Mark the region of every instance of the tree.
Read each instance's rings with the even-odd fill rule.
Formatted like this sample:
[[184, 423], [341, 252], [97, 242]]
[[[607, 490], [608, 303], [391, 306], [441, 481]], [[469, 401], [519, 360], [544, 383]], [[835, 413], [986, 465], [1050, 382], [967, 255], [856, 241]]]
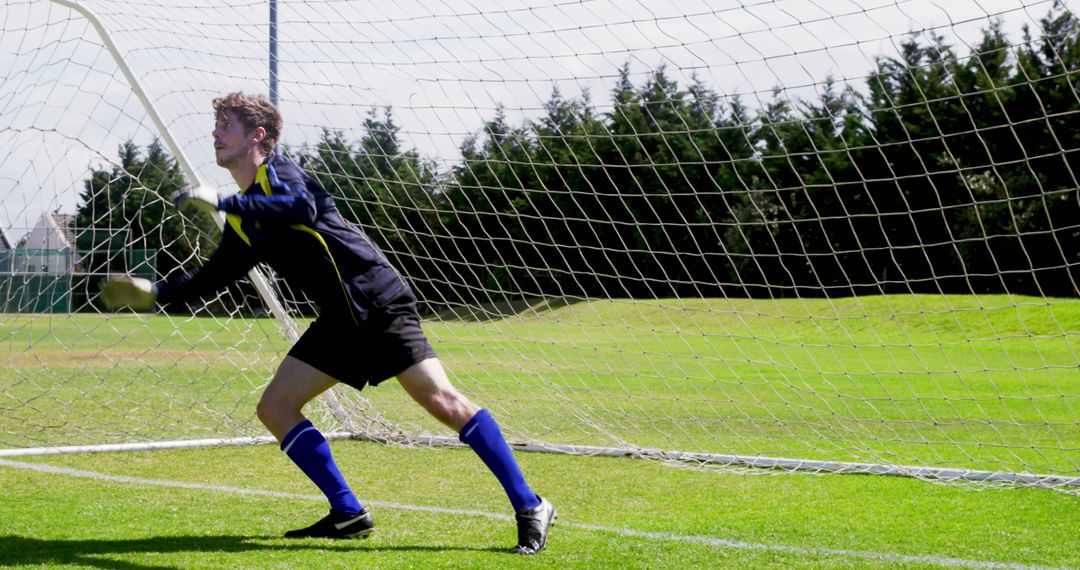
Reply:
[[462, 163], [453, 168], [445, 199], [451, 213], [444, 224], [451, 241], [450, 248], [456, 255], [453, 279], [468, 288], [483, 284], [484, 291], [495, 292], [496, 298], [478, 300], [482, 302], [503, 300], [503, 292], [536, 293], [538, 288], [528, 264], [537, 254], [522, 224], [521, 214], [530, 208], [530, 193], [536, 192], [539, 184], [533, 164], [535, 150], [533, 141], [526, 128], [509, 126], [503, 107], [499, 107], [493, 120], [487, 122], [479, 134], [468, 138], [461, 147]]
[[1014, 100], [1007, 110], [1024, 151], [1023, 169], [1014, 170], [1006, 183], [1009, 194], [1008, 203], [1023, 257], [1013, 261], [1021, 277], [1029, 270], [1034, 283], [1028, 287], [1044, 294], [1071, 295], [1080, 290], [1080, 237], [1076, 222], [1080, 217], [1080, 204], [1075, 196], [1080, 183], [1080, 161], [1076, 157], [1076, 150], [1080, 145], [1080, 100], [1077, 95], [1080, 84], [1080, 22], [1059, 0], [1055, 0], [1053, 7], [1040, 22], [1042, 33], [1038, 40], [1033, 39], [1028, 28], [1024, 28], [1024, 41], [1017, 51], [1017, 74]]
[[144, 156], [133, 142], [127, 141], [119, 147], [119, 161], [110, 167], [93, 168], [89, 179], [85, 181], [76, 216], [76, 246], [79, 250], [84, 271], [92, 275], [123, 272], [136, 272], [151, 278], [166, 275], [184, 264], [197, 263], [212, 252], [217, 232], [215, 224], [209, 216], [195, 210], [179, 212], [168, 202], [168, 196], [188, 185], [176, 162], [165, 151], [159, 141], [155, 140], [147, 146]]

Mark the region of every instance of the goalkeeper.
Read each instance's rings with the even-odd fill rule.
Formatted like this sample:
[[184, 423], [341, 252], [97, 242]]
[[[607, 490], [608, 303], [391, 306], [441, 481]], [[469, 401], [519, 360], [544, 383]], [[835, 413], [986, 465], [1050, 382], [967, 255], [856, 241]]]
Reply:
[[191, 301], [224, 288], [260, 262], [267, 263], [294, 288], [299, 289], [318, 305], [321, 313], [284, 358], [257, 405], [257, 416], [279, 442], [284, 453], [318, 486], [330, 502], [330, 513], [309, 527], [285, 532], [286, 537], [365, 538], [375, 530], [372, 516], [352, 492], [335, 463], [325, 438], [302, 413], [304, 405], [339, 382], [361, 389], [395, 376], [409, 395], [439, 421], [458, 432], [460, 440], [472, 448], [502, 484], [516, 513], [518, 541], [513, 553], [534, 554], [545, 547], [549, 527], [557, 516], [554, 506], [531, 490], [494, 418], [454, 389], [422, 330], [415, 297], [409, 285], [362, 230], [340, 217], [330, 194], [294, 162], [274, 152], [283, 124], [278, 110], [265, 97], [234, 93], [213, 100], [216, 115], [213, 136], [216, 163], [228, 170], [240, 189], [238, 193], [221, 199], [215, 190], [203, 187], [182, 190], [172, 198], [178, 207], [187, 203], [227, 217], [219, 247], [203, 266], [156, 283], [128, 277], [107, 282], [102, 291], [106, 304], [139, 308]]

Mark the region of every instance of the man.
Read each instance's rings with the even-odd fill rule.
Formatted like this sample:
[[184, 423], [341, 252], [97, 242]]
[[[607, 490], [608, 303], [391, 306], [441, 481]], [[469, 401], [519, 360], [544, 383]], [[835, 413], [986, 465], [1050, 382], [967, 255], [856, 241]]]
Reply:
[[259, 419], [278, 440], [283, 451], [320, 488], [330, 502], [330, 513], [309, 527], [286, 532], [285, 537], [367, 538], [374, 530], [373, 517], [352, 492], [335, 463], [325, 438], [300, 412], [308, 402], [341, 381], [359, 390], [395, 376], [410, 396], [437, 419], [460, 434], [460, 439], [476, 452], [503, 486], [517, 515], [518, 541], [513, 553], [534, 554], [543, 549], [557, 512], [551, 504], [529, 488], [494, 418], [453, 388], [438, 358], [422, 332], [413, 290], [362, 230], [339, 217], [330, 194], [293, 162], [274, 151], [283, 124], [277, 109], [265, 97], [234, 93], [213, 100], [216, 117], [213, 138], [217, 163], [228, 170], [241, 191], [221, 199], [214, 190], [203, 187], [182, 190], [173, 197], [177, 207], [190, 203], [211, 212], [225, 211], [227, 220], [219, 247], [202, 267], [155, 283], [130, 277], [108, 281], [101, 292], [107, 305], [141, 308], [188, 301], [215, 292], [243, 275], [258, 262], [264, 262], [318, 305], [321, 313], [286, 356], [256, 406]]

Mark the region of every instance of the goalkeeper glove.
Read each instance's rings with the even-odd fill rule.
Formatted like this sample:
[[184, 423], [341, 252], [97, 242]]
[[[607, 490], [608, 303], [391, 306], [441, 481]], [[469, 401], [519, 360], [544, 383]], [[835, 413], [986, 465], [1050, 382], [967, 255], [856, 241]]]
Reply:
[[154, 283], [146, 279], [127, 276], [123, 276], [108, 279], [101, 288], [101, 298], [106, 307], [111, 310], [127, 307], [136, 310], [144, 310], [152, 308], [156, 300], [158, 291]]
[[215, 189], [207, 186], [198, 186], [181, 189], [171, 195], [170, 199], [178, 209], [189, 203], [211, 214], [213, 214], [220, 210], [220, 197]]

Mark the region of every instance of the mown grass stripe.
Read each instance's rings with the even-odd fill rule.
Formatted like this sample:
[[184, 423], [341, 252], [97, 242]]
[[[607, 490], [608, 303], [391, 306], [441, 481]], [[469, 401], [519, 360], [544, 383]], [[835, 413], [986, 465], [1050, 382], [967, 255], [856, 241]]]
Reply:
[[[822, 557], [848, 558], [908, 564], [931, 565], [953, 568], [972, 568], [994, 570], [1052, 570], [1060, 567], [1053, 567], [994, 561], [986, 561], [928, 555], [913, 555], [861, 550], [809, 547], [750, 542], [709, 536], [676, 534], [571, 522], [560, 519], [558, 526], [596, 532], [610, 533], [653, 541], [669, 541], [691, 543], [726, 549], [763, 551]], [[52, 474], [125, 484], [154, 486], [229, 493], [243, 495], [316, 501], [325, 501], [324, 496], [255, 489], [126, 476], [60, 467], [44, 464], [0, 459], [0, 466]], [[366, 500], [366, 504], [381, 508], [480, 517], [502, 520], [512, 520], [509, 515], [473, 510]]]

